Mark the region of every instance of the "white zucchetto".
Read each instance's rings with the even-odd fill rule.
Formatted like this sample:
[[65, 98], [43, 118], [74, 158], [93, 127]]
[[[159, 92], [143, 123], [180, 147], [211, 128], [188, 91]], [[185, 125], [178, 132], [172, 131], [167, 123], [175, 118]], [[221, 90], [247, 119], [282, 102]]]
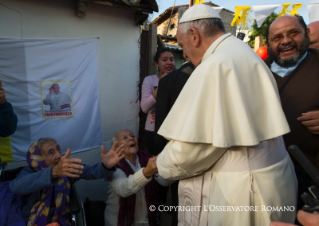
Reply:
[[201, 19], [214, 18], [220, 18], [218, 11], [217, 11], [210, 6], [208, 6], [204, 4], [196, 4], [185, 11], [183, 15], [179, 21], [179, 23], [183, 23]]

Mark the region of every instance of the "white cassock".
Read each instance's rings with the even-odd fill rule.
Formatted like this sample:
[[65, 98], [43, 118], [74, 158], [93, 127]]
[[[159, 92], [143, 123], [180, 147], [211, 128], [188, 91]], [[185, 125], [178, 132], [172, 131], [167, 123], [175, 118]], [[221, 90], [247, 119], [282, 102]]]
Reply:
[[187, 226], [206, 225], [222, 226], [245, 225], [268, 226], [271, 221], [280, 221], [293, 223], [296, 215], [295, 209], [296, 203], [297, 184], [293, 165], [287, 152], [281, 135], [289, 133], [289, 127], [281, 107], [276, 83], [270, 71], [257, 54], [246, 44], [230, 34], [225, 34], [216, 40], [208, 49], [204, 55], [201, 62], [187, 82], [167, 117], [161, 127], [158, 133], [170, 140], [157, 159], [158, 172], [165, 179], [180, 179], [179, 188], [179, 206], [201, 206], [200, 211], [179, 211], [179, 225]]
[[59, 94], [52, 93], [54, 94], [48, 94], [43, 101], [44, 104], [46, 105], [50, 105], [50, 111], [62, 111], [71, 110], [71, 98], [66, 94], [62, 92], [57, 93]]

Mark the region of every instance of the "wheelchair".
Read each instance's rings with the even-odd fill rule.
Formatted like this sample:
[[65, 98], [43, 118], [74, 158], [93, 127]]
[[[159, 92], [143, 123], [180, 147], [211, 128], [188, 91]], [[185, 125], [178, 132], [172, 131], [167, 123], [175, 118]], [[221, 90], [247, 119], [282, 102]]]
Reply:
[[[70, 202], [69, 202], [72, 220], [71, 226], [87, 226], [86, 221], [85, 213], [83, 203], [80, 197], [78, 196], [76, 188], [74, 184], [71, 186], [70, 193]], [[13, 169], [8, 170], [4, 170], [5, 166], [6, 168], [6, 163], [2, 163], [0, 157], [0, 183], [6, 181], [14, 180], [19, 173], [24, 167], [20, 167]]]

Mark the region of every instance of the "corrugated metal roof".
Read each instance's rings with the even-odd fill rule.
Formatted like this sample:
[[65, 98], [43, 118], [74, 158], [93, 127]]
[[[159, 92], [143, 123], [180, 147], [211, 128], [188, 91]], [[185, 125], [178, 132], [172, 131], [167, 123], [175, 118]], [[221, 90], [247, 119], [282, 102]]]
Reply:
[[135, 10], [141, 12], [149, 13], [158, 12], [158, 6], [156, 0], [79, 0], [82, 2], [86, 2], [100, 4], [112, 6], [117, 7], [123, 7], [128, 9]]
[[183, 50], [182, 47], [176, 44], [166, 43], [164, 43], [165, 47], [175, 50], [179, 50], [182, 51]]

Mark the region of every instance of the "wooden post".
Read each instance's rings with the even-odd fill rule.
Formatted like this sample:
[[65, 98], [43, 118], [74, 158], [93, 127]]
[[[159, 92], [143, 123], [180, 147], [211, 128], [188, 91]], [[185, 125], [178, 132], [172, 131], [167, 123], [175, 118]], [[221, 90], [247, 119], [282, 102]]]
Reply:
[[150, 24], [149, 29], [149, 43], [148, 68], [148, 75], [156, 74], [157, 73], [156, 68], [154, 64], [154, 60], [153, 59], [157, 50], [157, 24]]
[[[149, 39], [148, 30], [143, 30], [140, 37], [140, 71], [139, 92], [139, 101], [141, 101], [141, 94], [142, 84], [144, 79], [148, 74], [148, 55], [149, 49], [148, 51], [149, 43], [148, 45]], [[141, 149], [145, 150], [146, 145], [145, 144], [144, 140], [145, 130], [144, 128], [147, 115], [140, 108], [139, 117], [139, 128], [138, 145]]]
[[255, 37], [255, 40], [254, 51], [256, 51], [261, 47], [263, 46], [263, 36], [259, 36]]

